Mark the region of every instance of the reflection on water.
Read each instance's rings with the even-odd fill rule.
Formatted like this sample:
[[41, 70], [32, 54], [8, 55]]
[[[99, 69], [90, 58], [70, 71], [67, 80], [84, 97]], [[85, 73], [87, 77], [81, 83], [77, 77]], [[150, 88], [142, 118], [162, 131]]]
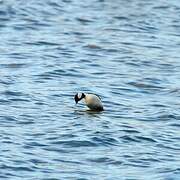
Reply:
[[77, 115], [84, 115], [89, 117], [93, 116], [92, 117], [100, 118], [102, 113], [104, 112], [96, 111], [95, 111], [87, 109], [88, 110], [74, 110], [74, 114]]

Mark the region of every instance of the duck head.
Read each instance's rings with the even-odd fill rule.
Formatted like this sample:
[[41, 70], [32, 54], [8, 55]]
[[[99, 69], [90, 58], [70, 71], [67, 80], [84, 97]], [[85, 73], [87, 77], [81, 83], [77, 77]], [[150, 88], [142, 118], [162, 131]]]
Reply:
[[85, 94], [83, 93], [77, 93], [74, 97], [76, 104], [79, 102], [77, 101], [79, 101], [84, 98], [85, 98]]

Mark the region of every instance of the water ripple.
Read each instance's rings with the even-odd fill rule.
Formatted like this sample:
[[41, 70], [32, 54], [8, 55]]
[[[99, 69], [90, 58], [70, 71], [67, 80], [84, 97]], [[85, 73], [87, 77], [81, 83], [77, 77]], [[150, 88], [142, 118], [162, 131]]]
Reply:
[[[118, 179], [179, 179], [179, 161], [180, 157], [179, 132], [180, 123], [179, 102], [180, 91], [179, 84], [180, 67], [179, 46], [180, 27], [179, 22], [180, 7], [178, 0], [170, 1], [165, 3], [161, 0], [153, 1], [121, 1], [112, 1], [96, 0], [83, 2], [76, 0], [64, 0], [60, 1], [52, 0], [37, 1], [33, 0], [29, 1], [0, 0], [0, 31], [1, 35], [0, 48], [0, 72], [1, 76], [0, 83], [0, 138], [1, 142], [0, 173], [0, 179]], [[83, 102], [75, 105], [74, 96], [78, 92], [92, 92], [100, 96], [106, 110], [100, 113], [88, 111]]]

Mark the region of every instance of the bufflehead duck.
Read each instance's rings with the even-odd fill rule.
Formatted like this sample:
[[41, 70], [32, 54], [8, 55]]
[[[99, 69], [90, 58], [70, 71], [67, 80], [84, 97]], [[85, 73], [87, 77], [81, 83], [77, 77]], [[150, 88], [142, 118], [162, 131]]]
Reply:
[[93, 94], [77, 93], [74, 97], [76, 104], [82, 99], [84, 99], [84, 100], [86, 104], [91, 110], [98, 111], [102, 111], [103, 109], [103, 107], [100, 97], [96, 96], [98, 95]]

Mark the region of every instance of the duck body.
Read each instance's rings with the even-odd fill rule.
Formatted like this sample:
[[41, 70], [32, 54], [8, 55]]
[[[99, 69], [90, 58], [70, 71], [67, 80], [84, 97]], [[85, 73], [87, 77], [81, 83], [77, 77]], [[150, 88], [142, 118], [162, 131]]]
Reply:
[[100, 97], [94, 94], [93, 94], [77, 93], [74, 98], [75, 98], [76, 103], [82, 99], [84, 99], [84, 101], [88, 108], [95, 111], [102, 111], [103, 109], [103, 105], [101, 101]]
[[103, 110], [103, 106], [101, 100], [97, 95], [93, 94], [86, 94], [84, 99], [86, 104], [91, 110], [95, 110], [102, 111]]

